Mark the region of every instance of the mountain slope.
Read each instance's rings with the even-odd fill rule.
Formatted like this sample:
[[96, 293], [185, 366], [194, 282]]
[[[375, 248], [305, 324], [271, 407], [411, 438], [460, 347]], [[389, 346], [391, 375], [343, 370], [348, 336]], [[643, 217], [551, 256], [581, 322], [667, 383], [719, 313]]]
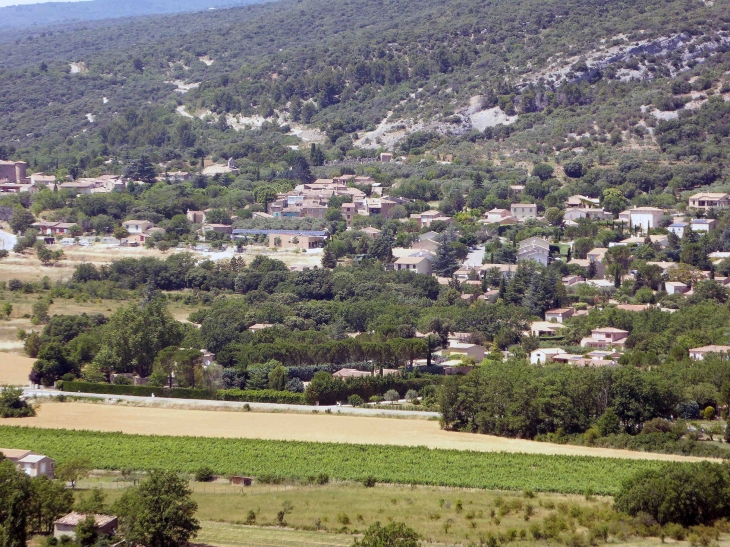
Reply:
[[[633, 115], [642, 117], [638, 107], [666, 93], [672, 79], [697, 73], [721, 59], [727, 46], [730, 12], [727, 0], [708, 5], [700, 1], [596, 0], [453, 0], [445, 4], [435, 0], [344, 0], [335, 7], [323, 0], [288, 1], [209, 12], [96, 23], [48, 33], [39, 32], [9, 46], [0, 63], [0, 112], [5, 122], [0, 128], [0, 138], [15, 149], [34, 154], [41, 166], [51, 160], [72, 161], [82, 154], [108, 156], [145, 150], [162, 156], [207, 153], [240, 158], [254, 152], [229, 130], [268, 122], [291, 124], [297, 131], [313, 127], [326, 134], [326, 153], [336, 159], [356, 145], [418, 150], [441, 135], [450, 149], [464, 141], [480, 141], [496, 122], [517, 122], [497, 129], [498, 138], [527, 139], [542, 128], [563, 143], [579, 126], [594, 127], [593, 113], [609, 98], [624, 116], [620, 101], [636, 95]], [[602, 135], [611, 133], [610, 121], [594, 130]], [[564, 124], [579, 109], [580, 120]], [[69, 63], [75, 63], [79, 73], [69, 73]]]

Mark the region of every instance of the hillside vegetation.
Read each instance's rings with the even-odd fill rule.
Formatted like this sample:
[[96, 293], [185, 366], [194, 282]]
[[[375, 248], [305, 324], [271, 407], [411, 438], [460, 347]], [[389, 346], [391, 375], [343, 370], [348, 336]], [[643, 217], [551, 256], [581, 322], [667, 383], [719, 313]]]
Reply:
[[[307, 126], [320, 130], [313, 138], [322, 142], [328, 159], [370, 154], [380, 147], [416, 154], [429, 150], [468, 161], [483, 160], [491, 152], [544, 153], [589, 143], [637, 152], [647, 149], [665, 155], [669, 141], [653, 142], [654, 106], [665, 112], [700, 105], [709, 93], [721, 92], [730, 17], [727, 2], [669, 1], [658, 4], [644, 0], [603, 2], [518, 0], [426, 2], [346, 0], [333, 7], [323, 0], [301, 0], [207, 12], [46, 29], [17, 37], [0, 60], [0, 107], [4, 119], [0, 139], [5, 143], [0, 155], [24, 158], [40, 169], [58, 166], [92, 168], [110, 156], [127, 157], [146, 150], [160, 160], [231, 157], [269, 163], [281, 156], [282, 147], [298, 141], [290, 129]], [[498, 121], [516, 121], [515, 125], [492, 127]]]

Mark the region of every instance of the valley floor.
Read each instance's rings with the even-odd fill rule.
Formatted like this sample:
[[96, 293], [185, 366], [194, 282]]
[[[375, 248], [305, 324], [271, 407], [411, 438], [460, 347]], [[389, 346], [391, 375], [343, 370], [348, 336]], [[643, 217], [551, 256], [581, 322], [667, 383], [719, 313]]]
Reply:
[[36, 417], [19, 419], [0, 419], [0, 425], [14, 425], [58, 429], [72, 429], [157, 435], [218, 437], [409, 446], [424, 446], [428, 448], [555, 455], [576, 455], [671, 461], [697, 461], [704, 458], [548, 443], [475, 434], [444, 431], [436, 420], [400, 419], [330, 414], [276, 413], [192, 410], [84, 402], [69, 402], [61, 403], [44, 401], [39, 405]]

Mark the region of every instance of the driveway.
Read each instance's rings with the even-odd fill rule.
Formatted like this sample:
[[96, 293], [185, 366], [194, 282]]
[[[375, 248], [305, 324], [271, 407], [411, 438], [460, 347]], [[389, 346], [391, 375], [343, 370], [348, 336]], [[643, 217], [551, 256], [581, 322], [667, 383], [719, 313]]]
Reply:
[[484, 246], [478, 246], [475, 250], [470, 252], [462, 266], [481, 267], [484, 254]]
[[5, 250], [11, 251], [17, 242], [17, 238], [14, 234], [1, 230], [0, 231], [0, 249]]
[[138, 396], [64, 392], [52, 389], [39, 389], [25, 388], [24, 395], [28, 397], [55, 397], [62, 394], [71, 397], [79, 397], [97, 399], [111, 402], [118, 401], [133, 402], [151, 406], [180, 405], [190, 408], [194, 407], [202, 410], [220, 408], [242, 409], [246, 404], [252, 409], [264, 412], [282, 412], [280, 411], [303, 413], [319, 412], [323, 413], [328, 410], [334, 414], [389, 417], [416, 417], [426, 419], [439, 418], [440, 414], [436, 412], [397, 410], [370, 408], [360, 408], [334, 405], [328, 406], [317, 406], [265, 403], [186, 399], [145, 397]]

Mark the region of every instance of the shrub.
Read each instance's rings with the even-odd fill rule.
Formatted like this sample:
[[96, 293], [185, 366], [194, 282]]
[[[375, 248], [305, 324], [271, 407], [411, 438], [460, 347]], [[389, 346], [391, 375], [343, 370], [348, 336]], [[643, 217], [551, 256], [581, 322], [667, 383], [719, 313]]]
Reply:
[[375, 486], [377, 481], [375, 477], [373, 476], [369, 476], [362, 480], [363, 485], [370, 488]]
[[412, 401], [416, 400], [418, 396], [418, 392], [415, 390], [408, 390], [406, 393], [404, 398], [408, 401]]
[[21, 280], [13, 278], [15, 279], [9, 279], [7, 286], [10, 291], [18, 291], [22, 289], [23, 287], [23, 283]]
[[351, 523], [350, 519], [348, 515], [344, 513], [339, 513], [337, 516], [337, 522], [345, 526], [349, 525]]
[[23, 392], [22, 388], [5, 387], [0, 394], [0, 417], [5, 418], [14, 418], [35, 416], [35, 412], [34, 408], [22, 399]]
[[195, 481], [200, 482], [212, 482], [215, 478], [215, 473], [213, 469], [204, 465], [195, 471]]
[[388, 390], [384, 395], [384, 397], [385, 401], [392, 402], [397, 402], [400, 398], [400, 396], [397, 391], [393, 390]]
[[[634, 516], [645, 512], [661, 525], [672, 522], [687, 526], [691, 526], [710, 522], [727, 514], [730, 508], [726, 493], [730, 485], [730, 478], [724, 468], [719, 465], [706, 462], [702, 462], [691, 467], [668, 466], [661, 470], [649, 470], [638, 473], [624, 484], [615, 498], [616, 509]], [[692, 499], [690, 505], [684, 502]]]
[[356, 407], [360, 406], [364, 404], [364, 400], [359, 395], [355, 394], [354, 395], [350, 395], [347, 400], [349, 405]]
[[703, 411], [703, 416], [705, 420], [714, 420], [716, 413], [716, 412], [715, 408], [711, 406], [707, 406]]

